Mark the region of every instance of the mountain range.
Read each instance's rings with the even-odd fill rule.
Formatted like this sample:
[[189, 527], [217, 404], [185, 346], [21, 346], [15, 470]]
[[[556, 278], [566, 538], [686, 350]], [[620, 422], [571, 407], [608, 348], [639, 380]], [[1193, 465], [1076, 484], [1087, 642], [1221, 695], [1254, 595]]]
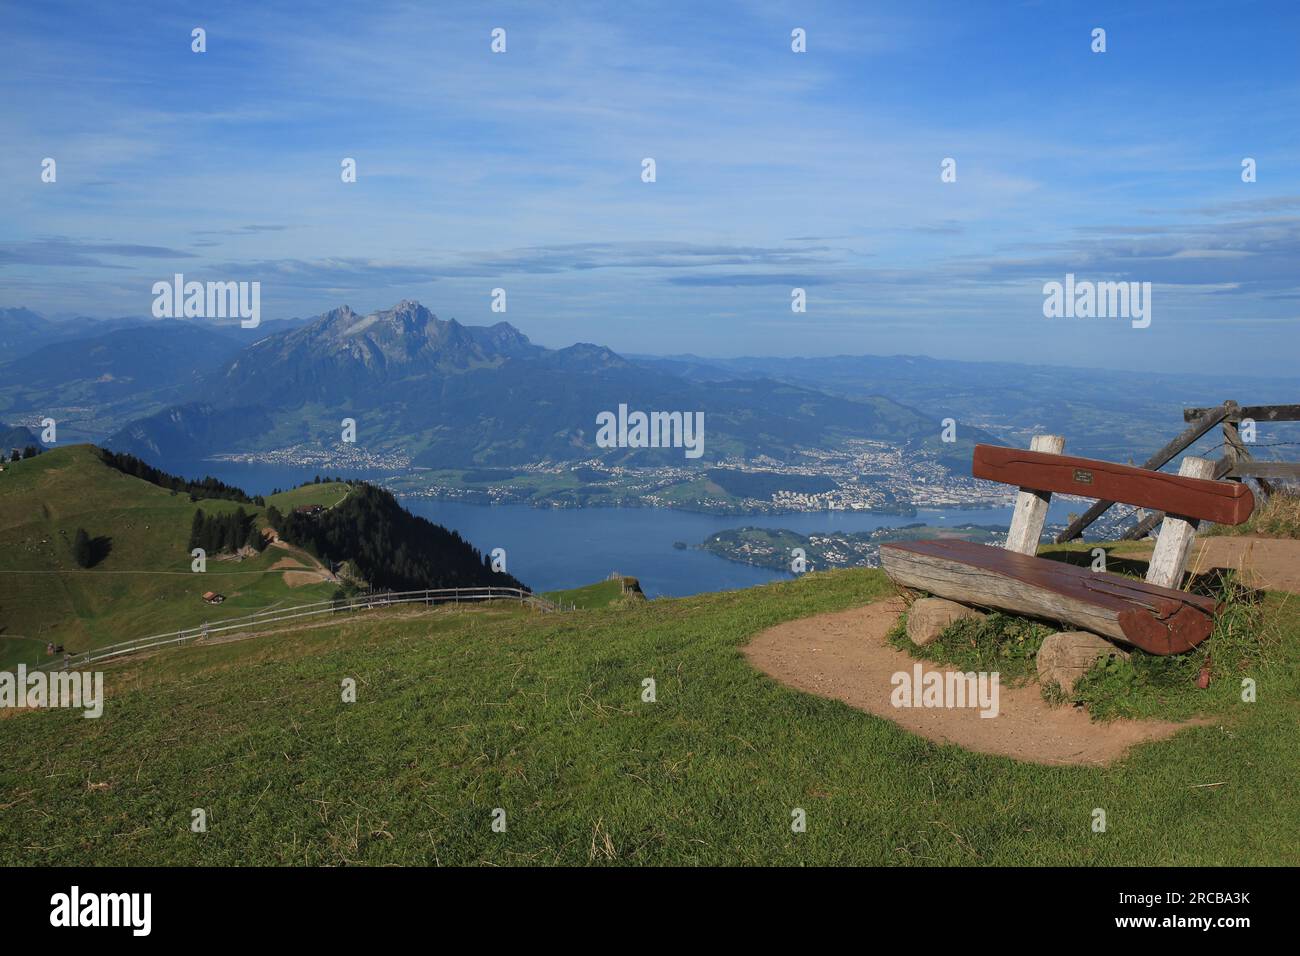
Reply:
[[[1243, 403], [1294, 401], [1293, 383], [1269, 379], [1211, 380], [1201, 376], [942, 360], [918, 356], [838, 356], [810, 358], [623, 356], [595, 343], [544, 349], [506, 321], [482, 328], [439, 318], [417, 302], [403, 301], [390, 309], [361, 314], [344, 305], [315, 317], [265, 321], [256, 331], [202, 320], [67, 320], [52, 323], [27, 309], [0, 309], [0, 339], [6, 346], [0, 370], [0, 420], [34, 422], [48, 414], [59, 420], [60, 440], [94, 441], [165, 464], [225, 453], [252, 453], [304, 445], [337, 446], [344, 417], [357, 420], [357, 449], [397, 455], [423, 467], [448, 468], [604, 458], [608, 463], [684, 463], [679, 450], [598, 449], [594, 444], [596, 415], [625, 403], [632, 410], [706, 412], [705, 460], [766, 455], [785, 464], [856, 437], [911, 449], [928, 449], [954, 470], [966, 471], [973, 440], [1023, 445], [1037, 432], [1064, 434], [1072, 452], [1121, 461], [1143, 457], [1182, 429], [1180, 408], [1234, 398]], [[939, 422], [950, 417], [959, 421], [957, 444], [938, 443]]]
[[[55, 321], [25, 307], [0, 307], [0, 364], [6, 364], [52, 344], [102, 336], [118, 330], [142, 328], [156, 330], [162, 327], [180, 326], [198, 329], [224, 336], [241, 347], [248, 342], [238, 320], [176, 319], [161, 321], [134, 317], [94, 318], [86, 316], [71, 316]], [[258, 328], [258, 337], [301, 325], [310, 320], [298, 318], [263, 321]]]
[[506, 322], [482, 328], [439, 318], [418, 302], [406, 300], [389, 309], [362, 315], [343, 305], [305, 324], [266, 335], [229, 356], [213, 345], [204, 354], [209, 365], [193, 365], [193, 377], [166, 375], [151, 395], [184, 393], [185, 400], [168, 404], [123, 425], [107, 439], [106, 446], [157, 461], [189, 460], [219, 453], [267, 451], [305, 443], [338, 444], [343, 419], [355, 419], [357, 448], [408, 457], [416, 466], [461, 467], [603, 459], [612, 464], [684, 464], [682, 449], [600, 449], [595, 444], [597, 414], [625, 404], [633, 410], [705, 412], [705, 461], [766, 456], [786, 463], [798, 460], [805, 451], [833, 448], [850, 439], [871, 439], [917, 450], [927, 448], [953, 463], [969, 461], [969, 442], [990, 437], [971, 428], [957, 445], [941, 443], [939, 420], [882, 396], [836, 397], [806, 386], [759, 377], [703, 382], [629, 360], [602, 346], [582, 343], [559, 349], [543, 348]]

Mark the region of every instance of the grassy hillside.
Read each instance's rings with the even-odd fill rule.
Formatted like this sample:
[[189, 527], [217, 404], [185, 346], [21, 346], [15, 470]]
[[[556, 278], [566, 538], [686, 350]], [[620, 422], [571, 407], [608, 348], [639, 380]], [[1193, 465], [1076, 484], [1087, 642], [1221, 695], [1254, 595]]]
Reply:
[[608, 579], [577, 588], [545, 592], [542, 596], [566, 608], [570, 606], [585, 610], [610, 607], [627, 601], [644, 600], [638, 579], [626, 577], [615, 579]]
[[268, 506], [274, 506], [282, 512], [288, 512], [299, 506], [320, 505], [327, 508], [332, 507], [342, 501], [347, 495], [349, 487], [345, 482], [322, 482], [318, 484], [309, 484], [270, 496], [265, 499]]
[[[377, 614], [223, 646], [186, 648], [108, 668], [106, 713], [96, 721], [65, 710], [0, 715], [0, 863], [9, 864], [557, 864], [1300, 864], [1300, 737], [1300, 617], [1294, 605], [1270, 599], [1269, 612], [1287, 635], [1274, 666], [1259, 671], [1259, 703], [1242, 704], [1105, 769], [1036, 766], [934, 744], [870, 715], [784, 687], [749, 666], [738, 650], [753, 634], [780, 621], [866, 603], [889, 592], [877, 571], [847, 570], [741, 591], [558, 615], [503, 608]], [[208, 811], [208, 833], [189, 832], [194, 807]], [[790, 832], [794, 808], [807, 810], [807, 833]], [[1091, 832], [1093, 808], [1106, 809], [1108, 832]], [[343, 679], [356, 679], [357, 703], [341, 702]], [[657, 703], [642, 702], [642, 681], [656, 679]], [[506, 810], [506, 832], [492, 832], [492, 812]]]
[[[291, 587], [273, 565], [287, 559], [308, 569], [316, 566], [312, 559], [295, 549], [269, 548], [258, 556], [241, 561], [209, 556], [206, 574], [192, 573], [188, 542], [193, 514], [200, 507], [208, 515], [236, 510], [237, 502], [208, 499], [198, 502], [106, 466], [89, 445], [63, 447], [10, 466], [0, 476], [0, 646], [0, 665], [43, 660], [46, 640], [60, 643], [72, 651], [212, 621], [280, 603], [303, 603], [329, 597], [337, 586], [323, 581]], [[73, 558], [72, 544], [77, 528], [84, 528], [105, 556], [90, 568], [80, 568]], [[200, 596], [209, 589], [228, 597], [220, 608], [204, 604]], [[245, 504], [245, 512], [260, 513], [261, 509]]]

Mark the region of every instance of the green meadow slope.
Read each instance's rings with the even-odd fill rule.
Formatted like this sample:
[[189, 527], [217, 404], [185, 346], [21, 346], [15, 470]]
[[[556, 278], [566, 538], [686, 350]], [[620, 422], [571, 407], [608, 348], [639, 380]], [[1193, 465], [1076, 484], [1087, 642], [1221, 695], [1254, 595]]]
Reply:
[[586, 610], [609, 607], [635, 600], [645, 600], [638, 579], [624, 577], [620, 579], [608, 579], [576, 588], [544, 592], [542, 596], [565, 608], [572, 607]]
[[[269, 547], [259, 555], [241, 560], [209, 556], [206, 573], [192, 573], [188, 543], [192, 519], [199, 507], [208, 515], [239, 509], [261, 516], [262, 507], [212, 498], [193, 503], [185, 493], [175, 493], [106, 466], [91, 445], [75, 445], [57, 449], [9, 466], [0, 475], [0, 647], [0, 666], [42, 660], [47, 640], [74, 651], [235, 616], [279, 604], [298, 604], [329, 598], [338, 586], [325, 581], [289, 586], [283, 573], [270, 568], [287, 558], [309, 570], [316, 562], [296, 548]], [[346, 485], [320, 484], [286, 493], [279, 507], [318, 502], [330, 505], [346, 493]], [[80, 568], [73, 557], [72, 542], [79, 527], [98, 540], [108, 553], [90, 568]], [[219, 608], [205, 604], [200, 596], [210, 589], [227, 597]]]
[[[754, 633], [781, 621], [862, 604], [890, 593], [878, 571], [846, 570], [740, 591], [554, 614], [499, 607], [374, 612], [225, 645], [185, 648], [108, 666], [105, 714], [95, 721], [62, 709], [0, 714], [0, 864], [1070, 864], [1300, 864], [1300, 616], [1293, 605], [1270, 597], [1266, 609], [1285, 637], [1271, 665], [1258, 670], [1258, 703], [1237, 705], [1105, 768], [1032, 766], [929, 742], [877, 717], [787, 688], [749, 666], [739, 650]], [[207, 811], [207, 833], [190, 832], [195, 808]], [[1095, 808], [1106, 810], [1107, 832], [1091, 832]], [[807, 832], [790, 830], [795, 809], [807, 811]], [[356, 680], [356, 703], [342, 701], [341, 685]], [[656, 680], [656, 702], [643, 701], [644, 679]], [[506, 811], [504, 833], [491, 827], [496, 808]]]

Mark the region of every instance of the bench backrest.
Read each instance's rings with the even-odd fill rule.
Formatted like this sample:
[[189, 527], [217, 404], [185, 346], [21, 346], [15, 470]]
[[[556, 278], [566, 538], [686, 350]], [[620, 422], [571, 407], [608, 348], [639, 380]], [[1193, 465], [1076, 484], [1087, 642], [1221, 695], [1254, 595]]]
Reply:
[[1046, 492], [1070, 493], [1162, 511], [1172, 515], [1230, 525], [1242, 524], [1250, 518], [1254, 507], [1253, 493], [1242, 483], [1186, 477], [1092, 459], [980, 444], [974, 450], [972, 473], [976, 477]]

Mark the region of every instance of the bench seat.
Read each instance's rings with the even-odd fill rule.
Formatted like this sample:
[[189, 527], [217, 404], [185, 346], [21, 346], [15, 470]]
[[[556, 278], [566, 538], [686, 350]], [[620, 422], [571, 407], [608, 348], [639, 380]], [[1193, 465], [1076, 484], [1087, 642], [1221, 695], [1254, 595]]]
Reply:
[[961, 602], [1085, 626], [1090, 630], [1158, 655], [1181, 653], [1195, 647], [1210, 635], [1219, 605], [1212, 599], [1118, 575], [960, 540], [943, 539], [881, 544], [881, 565], [894, 582]]

